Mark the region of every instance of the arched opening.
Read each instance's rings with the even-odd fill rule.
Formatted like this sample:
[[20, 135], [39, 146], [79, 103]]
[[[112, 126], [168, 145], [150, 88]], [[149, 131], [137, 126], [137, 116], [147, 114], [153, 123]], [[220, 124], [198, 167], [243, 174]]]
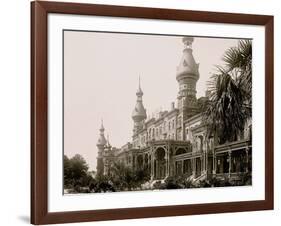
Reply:
[[138, 155], [137, 158], [137, 168], [139, 169], [143, 168], [143, 162], [144, 164], [143, 160], [143, 156], [142, 155]]
[[145, 154], [144, 159], [144, 168], [147, 169], [149, 168], [149, 159], [148, 154]]
[[178, 150], [177, 148], [175, 155], [180, 155], [188, 152], [183, 148], [179, 148]]
[[154, 166], [155, 178], [156, 179], [160, 180], [165, 178], [166, 174], [166, 160], [165, 158], [166, 152], [164, 148], [157, 148], [155, 152], [155, 162]]
[[199, 177], [201, 174], [201, 169], [202, 165], [201, 162], [201, 158], [195, 158], [195, 166], [196, 164], [195, 168], [196, 166], [195, 177]]

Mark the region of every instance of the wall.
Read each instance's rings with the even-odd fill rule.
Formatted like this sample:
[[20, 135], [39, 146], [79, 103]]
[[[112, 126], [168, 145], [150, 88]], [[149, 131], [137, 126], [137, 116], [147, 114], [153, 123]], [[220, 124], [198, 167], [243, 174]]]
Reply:
[[[2, 1], [0, 14], [1, 18], [0, 66], [0, 94], [1, 100], [0, 123], [1, 166], [0, 201], [1, 225], [21, 225], [28, 224], [29, 218], [30, 166], [29, 153], [30, 149], [29, 132], [30, 115], [29, 91], [30, 87], [29, 83], [30, 63], [29, 59], [30, 39], [30, 8], [29, 1], [25, 0], [12, 0], [8, 1]], [[220, 0], [210, 0], [206, 1], [202, 0], [169, 0], [165, 1], [157, 0], [120, 0], [118, 1], [108, 0], [84, 1], [87, 2], [109, 4], [131, 5], [157, 7], [217, 11], [235, 12], [265, 14], [275, 14], [275, 62], [280, 62], [281, 50], [280, 42], [281, 36], [281, 11], [277, 1], [271, 0], [254, 1], [248, 0], [238, 0], [234, 1]], [[229, 226], [241, 224], [248, 225], [262, 225], [267, 224], [274, 225], [281, 220], [280, 201], [280, 192], [281, 179], [277, 177], [281, 169], [281, 164], [275, 164], [275, 170], [277, 176], [275, 177], [275, 211], [267, 211], [225, 214], [215, 215], [207, 215], [150, 219], [117, 221], [101, 222], [94, 224], [102, 226], [111, 225], [152, 225], [201, 225], [208, 224], [208, 226], [214, 225], [225, 224]], [[275, 142], [275, 162], [281, 158], [280, 150], [281, 146], [281, 142], [278, 138], [280, 132], [280, 117], [276, 117], [275, 122], [275, 135], [277, 138]], [[281, 68], [275, 63], [275, 86], [281, 85]], [[275, 101], [281, 99], [281, 88], [275, 87]], [[276, 102], [275, 109], [275, 115], [279, 116], [281, 113], [281, 107]], [[83, 225], [90, 225], [93, 223], [86, 223]]]

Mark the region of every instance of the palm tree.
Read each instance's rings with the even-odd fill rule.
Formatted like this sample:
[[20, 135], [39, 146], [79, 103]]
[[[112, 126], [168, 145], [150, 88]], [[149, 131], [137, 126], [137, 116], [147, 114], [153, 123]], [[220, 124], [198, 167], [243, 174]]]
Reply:
[[210, 136], [216, 134], [219, 143], [221, 144], [229, 141], [233, 141], [237, 139], [238, 134], [242, 132], [247, 121], [251, 116], [252, 106], [251, 108], [252, 75], [252, 46], [251, 41], [240, 40], [237, 47], [235, 47], [228, 49], [223, 57], [225, 63], [224, 67], [217, 66], [218, 72], [211, 77], [211, 81], [209, 83], [210, 99], [208, 102], [204, 116], [205, 123], [207, 124], [207, 130]]
[[249, 104], [251, 104], [252, 90], [252, 42], [249, 40], [240, 40], [237, 47], [235, 47], [228, 49], [223, 57], [223, 59], [226, 64], [226, 69], [229, 73], [233, 72], [239, 74], [238, 80], [241, 82], [242, 87], [244, 90], [247, 96], [246, 95], [248, 102], [249, 100]]

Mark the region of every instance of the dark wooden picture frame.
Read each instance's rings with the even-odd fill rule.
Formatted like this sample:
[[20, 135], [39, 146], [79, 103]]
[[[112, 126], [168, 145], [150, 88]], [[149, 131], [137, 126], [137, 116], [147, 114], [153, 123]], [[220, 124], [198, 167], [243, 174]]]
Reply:
[[[196, 11], [165, 9], [130, 7], [86, 4], [36, 1], [31, 3], [31, 224], [45, 224], [75, 222], [139, 218], [156, 217], [229, 212], [263, 210], [269, 210], [273, 209], [274, 196], [273, 195], [273, 16], [238, 14]], [[60, 212], [48, 212], [48, 97], [48, 70], [47, 41], [48, 37], [47, 32], [48, 20], [47, 18], [49, 13], [104, 16], [169, 20], [180, 21], [189, 21], [219, 23], [253, 25], [260, 25], [265, 26], [265, 119], [265, 200], [220, 203], [198, 204], [151, 207], [130, 208], [99, 210]]]

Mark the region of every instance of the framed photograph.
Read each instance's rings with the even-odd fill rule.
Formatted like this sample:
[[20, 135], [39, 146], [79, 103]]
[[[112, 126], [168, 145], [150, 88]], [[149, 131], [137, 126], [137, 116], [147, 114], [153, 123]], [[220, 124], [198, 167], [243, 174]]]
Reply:
[[31, 224], [43, 224], [186, 215], [273, 209], [273, 16], [222, 13], [166, 9], [35, 1], [31, 3], [31, 184]]

